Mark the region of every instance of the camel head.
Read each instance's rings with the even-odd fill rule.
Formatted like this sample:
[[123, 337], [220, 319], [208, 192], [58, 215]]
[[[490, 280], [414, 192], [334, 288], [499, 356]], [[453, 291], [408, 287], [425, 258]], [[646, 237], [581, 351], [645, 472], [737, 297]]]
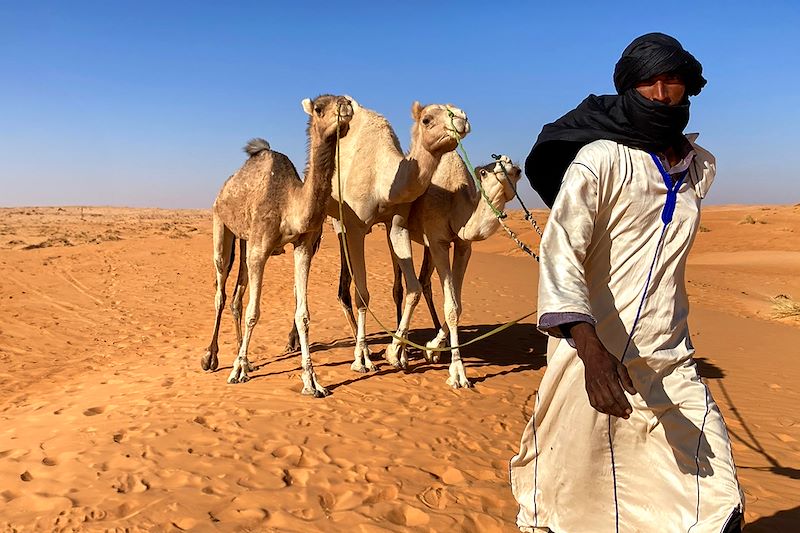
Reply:
[[301, 101], [304, 110], [309, 116], [308, 125], [309, 133], [317, 135], [320, 140], [329, 140], [335, 136], [338, 126], [340, 137], [344, 137], [349, 129], [349, 124], [353, 117], [354, 110], [350, 100], [345, 96], [326, 95], [319, 96], [313, 100], [307, 98]]
[[459, 139], [463, 139], [470, 131], [470, 125], [466, 115], [462, 110], [451, 105], [435, 104], [424, 106], [417, 102], [412, 105], [412, 116], [414, 123], [412, 130], [412, 137], [415, 142], [419, 141], [431, 154], [440, 155], [453, 150], [457, 147]]
[[475, 169], [476, 174], [489, 198], [496, 198], [501, 199], [505, 202], [511, 201], [515, 195], [514, 191], [517, 183], [521, 177], [521, 170], [519, 166], [512, 164], [511, 160], [505, 155], [501, 155], [497, 161], [484, 166], [480, 166]]

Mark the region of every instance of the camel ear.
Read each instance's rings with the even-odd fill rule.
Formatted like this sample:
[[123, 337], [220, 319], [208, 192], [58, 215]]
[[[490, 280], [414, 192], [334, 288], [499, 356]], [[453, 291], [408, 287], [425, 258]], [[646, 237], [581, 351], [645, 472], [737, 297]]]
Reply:
[[419, 101], [415, 101], [412, 105], [411, 111], [411, 115], [414, 121], [418, 121], [422, 114], [424, 107]]
[[308, 98], [306, 98], [302, 100], [301, 104], [304, 110], [308, 115], [312, 115], [313, 108], [312, 101]]
[[354, 112], [356, 112], [359, 108], [360, 110], [360, 105], [358, 104], [354, 98], [349, 95], [342, 95], [350, 101], [352, 107]]

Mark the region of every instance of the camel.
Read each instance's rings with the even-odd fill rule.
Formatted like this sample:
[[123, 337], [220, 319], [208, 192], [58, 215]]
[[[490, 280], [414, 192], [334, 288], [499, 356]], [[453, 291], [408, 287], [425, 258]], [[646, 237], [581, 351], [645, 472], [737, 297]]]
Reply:
[[[471, 253], [472, 242], [484, 240], [496, 232], [500, 225], [493, 211], [482, 198], [466, 166], [457, 153], [453, 152], [444, 155], [428, 189], [424, 195], [414, 202], [409, 215], [409, 228], [412, 239], [426, 247], [419, 279], [437, 333], [436, 337], [425, 345], [431, 348], [444, 347], [449, 334], [451, 346], [459, 346], [457, 327], [462, 308], [461, 293], [464, 277]], [[491, 203], [497, 210], [502, 211], [508, 201], [514, 198], [516, 184], [521, 176], [521, 170], [506, 156], [501, 156], [498, 162], [475, 168], [476, 173]], [[459, 349], [453, 349], [447, 382], [453, 388], [472, 386], [466, 375]], [[439, 276], [443, 291], [445, 324], [439, 322], [432, 298], [431, 278], [435, 266]], [[399, 321], [403, 320], [401, 303], [403, 291], [396, 264], [393, 291]], [[350, 277], [344, 269], [340, 278], [340, 291], [349, 295]], [[440, 351], [427, 350], [424, 355], [428, 361], [438, 362]], [[449, 254], [451, 243], [454, 248], [452, 266]]]
[[[403, 154], [397, 137], [387, 120], [376, 112], [362, 107], [351, 98], [354, 111], [349, 134], [340, 141], [340, 168], [336, 171], [341, 178], [343, 219], [340, 215], [338, 178], [334, 180], [327, 213], [345, 226], [347, 250], [357, 291], [358, 319], [357, 324], [351, 310], [341, 303], [356, 336], [352, 369], [361, 373], [376, 370], [366, 343], [366, 314], [369, 301], [363, 240], [374, 224], [382, 222], [387, 225], [393, 252], [406, 282], [405, 319], [399, 324], [396, 334], [400, 339], [406, 337], [413, 308], [423, 293], [414, 270], [407, 220], [412, 203], [426, 191], [443, 155], [454, 150], [459, 140], [469, 134], [470, 126], [465, 112], [450, 105], [435, 104], [424, 106], [417, 102], [412, 105], [411, 114], [413, 119], [411, 147], [407, 155]], [[387, 359], [394, 367], [407, 368], [407, 357], [404, 343], [395, 338], [387, 350]]]
[[[252, 367], [248, 359], [248, 348], [253, 330], [259, 319], [262, 282], [266, 262], [269, 256], [291, 242], [294, 246], [294, 287], [296, 303], [295, 320], [302, 352], [302, 393], [322, 398], [330, 393], [318, 381], [314, 371], [308, 345], [308, 336], [310, 321], [306, 298], [310, 264], [320, 238], [325, 217], [326, 204], [330, 196], [335, 162], [337, 135], [346, 138], [354, 110], [349, 100], [344, 96], [322, 95], [313, 100], [304, 99], [301, 106], [309, 116], [308, 125], [309, 149], [305, 180], [301, 181], [293, 164], [285, 155], [271, 150], [268, 143], [262, 139], [252, 139], [244, 149], [250, 156], [241, 168], [225, 182], [213, 205], [214, 264], [216, 271], [215, 321], [211, 343], [201, 361], [203, 370], [215, 370], [218, 366], [218, 335], [222, 311], [226, 300], [225, 285], [232, 263], [236, 238], [240, 239], [240, 267], [232, 304], [239, 348], [227, 383], [242, 383], [248, 381]], [[250, 283], [244, 335], [241, 330], [242, 298], [249, 279]]]
[[[446, 345], [448, 334], [451, 346], [457, 347], [459, 343], [457, 328], [462, 309], [462, 286], [474, 242], [487, 239], [499, 229], [500, 223], [493, 211], [481, 196], [461, 158], [451, 153], [440, 167], [441, 171], [435, 174], [430, 189], [412, 207], [410, 229], [414, 240], [425, 245], [425, 256], [419, 277], [434, 323], [438, 322], [433, 305], [431, 290], [432, 263], [437, 272], [443, 291], [444, 323], [439, 326], [437, 336], [425, 345], [429, 348], [440, 348]], [[514, 198], [516, 185], [521, 176], [521, 170], [506, 156], [501, 156], [497, 162], [475, 168], [476, 174], [492, 206], [499, 211], [503, 210], [506, 203]], [[452, 388], [471, 387], [458, 348], [451, 349], [451, 360], [447, 382]], [[428, 361], [439, 362], [439, 351], [425, 350], [425, 357]], [[450, 256], [451, 243], [454, 250], [451, 265]]]

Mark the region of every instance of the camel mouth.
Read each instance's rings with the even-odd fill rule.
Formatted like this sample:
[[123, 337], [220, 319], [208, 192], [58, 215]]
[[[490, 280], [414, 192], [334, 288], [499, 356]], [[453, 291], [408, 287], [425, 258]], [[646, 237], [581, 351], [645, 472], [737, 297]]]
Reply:
[[468, 120], [455, 117], [452, 122], [452, 125], [446, 126], [445, 129], [450, 137], [457, 140], [463, 139], [471, 130], [470, 125]]

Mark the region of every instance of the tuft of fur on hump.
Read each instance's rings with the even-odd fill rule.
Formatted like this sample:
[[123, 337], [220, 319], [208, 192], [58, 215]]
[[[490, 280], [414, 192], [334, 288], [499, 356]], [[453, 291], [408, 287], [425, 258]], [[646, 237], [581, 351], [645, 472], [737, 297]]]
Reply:
[[263, 151], [268, 151], [271, 149], [269, 143], [265, 140], [261, 138], [254, 138], [250, 140], [243, 149], [251, 158]]

